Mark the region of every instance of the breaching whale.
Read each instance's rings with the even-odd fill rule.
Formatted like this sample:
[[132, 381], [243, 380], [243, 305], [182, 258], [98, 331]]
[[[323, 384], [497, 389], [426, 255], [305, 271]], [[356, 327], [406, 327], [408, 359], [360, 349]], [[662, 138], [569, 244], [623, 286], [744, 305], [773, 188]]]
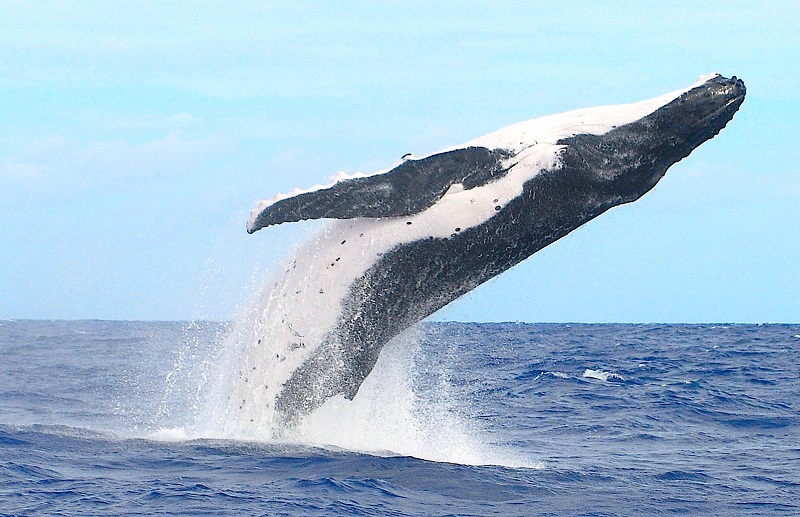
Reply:
[[351, 400], [375, 364], [382, 347], [397, 334], [614, 206], [634, 201], [654, 187], [669, 167], [724, 128], [745, 99], [745, 86], [740, 79], [712, 74], [681, 90], [633, 104], [582, 109], [519, 123], [450, 149], [421, 158], [406, 158], [392, 169], [366, 176], [338, 178], [334, 183], [260, 202], [246, 226], [249, 233], [274, 224], [321, 218], [335, 219], [292, 258], [272, 289], [256, 329], [258, 343], [269, 348], [260, 351], [278, 366], [278, 379], [262, 381], [274, 384], [274, 400], [256, 399], [256, 403], [272, 405], [274, 422], [286, 426], [339, 394]]

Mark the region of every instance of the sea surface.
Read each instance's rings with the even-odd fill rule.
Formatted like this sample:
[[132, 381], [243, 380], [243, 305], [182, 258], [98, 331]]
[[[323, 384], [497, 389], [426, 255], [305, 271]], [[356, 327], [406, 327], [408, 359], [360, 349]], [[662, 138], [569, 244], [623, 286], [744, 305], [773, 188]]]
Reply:
[[236, 434], [248, 425], [209, 427], [215, 415], [208, 393], [225, 375], [219, 359], [230, 325], [210, 322], [4, 321], [0, 323], [0, 515], [9, 515], [507, 515], [800, 515], [800, 325], [641, 325], [425, 323], [383, 350], [380, 362], [353, 401], [332, 400], [294, 434], [278, 438], [251, 428], [244, 440]]

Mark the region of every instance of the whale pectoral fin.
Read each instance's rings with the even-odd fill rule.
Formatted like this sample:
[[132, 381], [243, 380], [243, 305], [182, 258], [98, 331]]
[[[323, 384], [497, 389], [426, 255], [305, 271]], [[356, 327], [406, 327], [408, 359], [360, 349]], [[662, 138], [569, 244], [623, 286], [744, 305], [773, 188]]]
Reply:
[[437, 154], [418, 160], [408, 160], [388, 172], [371, 176], [341, 180], [328, 188], [303, 193], [268, 204], [253, 211], [247, 230], [251, 233], [271, 225], [304, 220], [325, 218], [346, 219], [363, 217], [368, 218], [401, 217], [418, 213], [428, 208], [438, 201], [453, 183], [462, 183], [466, 189], [479, 186], [505, 173], [500, 163], [509, 154], [502, 150], [492, 150], [481, 147], [470, 147]]
[[377, 218], [409, 215], [423, 210], [432, 204], [443, 195], [449, 185], [433, 185], [421, 192], [414, 188], [415, 171], [409, 169], [407, 162], [386, 173], [365, 177], [341, 180], [329, 188], [302, 193], [276, 202], [265, 207], [252, 217], [248, 229], [249, 234], [271, 225], [304, 220], [325, 218], [346, 219], [361, 217]]

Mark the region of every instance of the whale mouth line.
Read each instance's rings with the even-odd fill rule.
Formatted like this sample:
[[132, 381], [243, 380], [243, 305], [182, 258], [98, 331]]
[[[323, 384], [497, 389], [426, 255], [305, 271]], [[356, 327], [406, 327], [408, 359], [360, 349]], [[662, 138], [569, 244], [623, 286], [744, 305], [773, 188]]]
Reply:
[[[703, 118], [703, 121], [722, 116], [725, 112], [730, 111], [733, 107], [733, 112], [737, 111], [739, 106], [744, 102], [745, 96], [744, 89], [730, 99], [723, 105], [716, 109], [707, 116]], [[730, 120], [730, 118], [723, 123], [724, 128]]]
[[[703, 126], [708, 125], [710, 121], [714, 121], [726, 115], [732, 108], [734, 112], [738, 110], [738, 106], [744, 101], [744, 95], [737, 95], [729, 100], [723, 105], [715, 109], [707, 115], [698, 120], [698, 125]], [[727, 125], [730, 119], [727, 119], [722, 125], [721, 129]]]
[[736, 102], [740, 99], [743, 98], [743, 95], [739, 95], [729, 100], [722, 108], [722, 109], [726, 108], [732, 104]]

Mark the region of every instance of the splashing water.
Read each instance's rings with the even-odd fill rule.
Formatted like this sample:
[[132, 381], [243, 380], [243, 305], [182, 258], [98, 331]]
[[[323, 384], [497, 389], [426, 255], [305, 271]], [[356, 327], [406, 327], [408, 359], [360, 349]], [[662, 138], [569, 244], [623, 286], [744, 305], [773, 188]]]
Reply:
[[[406, 455], [429, 460], [468, 464], [493, 464], [511, 466], [539, 466], [497, 446], [486, 445], [480, 430], [459, 412], [459, 404], [450, 392], [445, 375], [439, 374], [434, 382], [419, 382], [423, 368], [417, 368], [416, 360], [424, 360], [420, 351], [420, 331], [413, 328], [394, 338], [383, 349], [376, 365], [352, 401], [340, 395], [330, 398], [320, 407], [289, 428], [282, 428], [276, 415], [275, 402], [283, 384], [313, 348], [313, 341], [326, 331], [324, 322], [336, 320], [334, 315], [320, 313], [339, 310], [337, 305], [308, 304], [304, 297], [289, 297], [300, 283], [315, 286], [321, 282], [314, 267], [320, 248], [332, 237], [324, 230], [297, 251], [281, 272], [256, 297], [225, 336], [217, 338], [207, 350], [201, 349], [189, 328], [186, 344], [167, 379], [168, 394], [159, 413], [174, 425], [162, 426], [148, 437], [159, 440], [182, 440], [204, 438], [244, 441], [297, 443], [321, 447], [331, 447], [382, 455]], [[166, 416], [183, 411], [185, 422]], [[310, 333], [314, 320], [322, 323]]]
[[435, 393], [419, 391], [414, 381], [417, 370], [415, 361], [419, 348], [419, 334], [413, 329], [392, 340], [384, 349], [376, 367], [361, 387], [358, 395], [351, 402], [340, 396], [332, 398], [306, 418], [287, 438], [304, 443], [323, 446], [334, 446], [350, 450], [375, 453], [407, 455], [429, 460], [468, 464], [507, 464], [512, 458], [505, 458], [482, 443], [480, 431], [460, 416], [453, 400], [447, 396], [447, 387], [440, 384]]

